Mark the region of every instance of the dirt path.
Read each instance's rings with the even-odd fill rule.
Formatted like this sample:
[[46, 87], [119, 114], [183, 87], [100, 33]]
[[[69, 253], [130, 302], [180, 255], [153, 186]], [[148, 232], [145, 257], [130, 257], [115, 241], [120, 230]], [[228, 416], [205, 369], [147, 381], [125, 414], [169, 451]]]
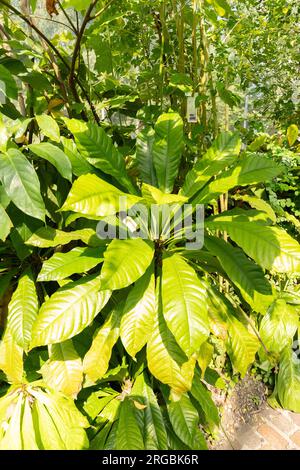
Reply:
[[241, 383], [236, 386], [232, 394], [226, 401], [224, 405], [222, 420], [222, 428], [220, 431], [218, 440], [210, 447], [214, 450], [300, 450], [300, 414], [290, 412], [286, 410], [277, 409], [273, 409], [266, 403], [266, 387], [260, 382], [248, 376]]

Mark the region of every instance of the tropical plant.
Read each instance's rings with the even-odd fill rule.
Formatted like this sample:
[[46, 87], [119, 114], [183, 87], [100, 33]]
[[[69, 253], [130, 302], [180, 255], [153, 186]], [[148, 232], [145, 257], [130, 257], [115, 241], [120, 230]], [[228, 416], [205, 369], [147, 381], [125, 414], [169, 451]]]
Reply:
[[[241, 144], [238, 134], [223, 132], [187, 173], [181, 190], [173, 192], [181, 178], [178, 172], [184, 149], [183, 121], [176, 112], [161, 114], [153, 128], [145, 128], [137, 137], [135, 160], [127, 164], [107, 133], [96, 124], [65, 118], [60, 138], [56, 122], [47, 116], [49, 141], [25, 146], [22, 153], [11, 138], [2, 150], [0, 162], [2, 222], [1, 236], [6, 242], [1, 245], [2, 266], [1, 289], [6, 294], [1, 313], [9, 312], [0, 348], [0, 366], [5, 375], [3, 391], [11, 385], [0, 400], [1, 434], [0, 448], [19, 449], [91, 448], [96, 449], [206, 449], [205, 438], [200, 428], [208, 430], [219, 423], [219, 414], [206, 385], [217, 381], [210, 366], [213, 350], [213, 336], [223, 342], [234, 371], [244, 375], [258, 352], [280, 363], [276, 391], [282, 406], [299, 411], [299, 371], [293, 360], [292, 342], [299, 326], [299, 314], [294, 295], [276, 291], [265, 274], [299, 272], [300, 245], [275, 223], [274, 214], [266, 202], [254, 196], [245, 196], [243, 192], [279, 175], [283, 168], [266, 156], [240, 151]], [[204, 248], [192, 246], [191, 231], [197, 221], [197, 205], [206, 205]], [[245, 199], [242, 206], [214, 214], [212, 209], [220, 195], [231, 190]], [[171, 210], [170, 235], [164, 222], [147, 225], [141, 206], [152, 214], [169, 206]], [[189, 215], [178, 237], [174, 230], [182, 218], [181, 207], [188, 207]], [[103, 230], [114, 229], [116, 234], [112, 240], [99, 238], [99, 223]], [[218, 291], [219, 275], [223, 280], [223, 292]]]

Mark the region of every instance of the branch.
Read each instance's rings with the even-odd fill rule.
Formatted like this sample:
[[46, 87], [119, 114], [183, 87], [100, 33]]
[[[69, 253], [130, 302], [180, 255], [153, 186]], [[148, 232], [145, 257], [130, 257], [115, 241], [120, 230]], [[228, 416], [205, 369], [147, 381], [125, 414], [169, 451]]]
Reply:
[[63, 7], [60, 1], [58, 0], [57, 1], [57, 2], [62, 12], [69, 23], [71, 28], [76, 35], [77, 35], [78, 31], [76, 27], [67, 13]]

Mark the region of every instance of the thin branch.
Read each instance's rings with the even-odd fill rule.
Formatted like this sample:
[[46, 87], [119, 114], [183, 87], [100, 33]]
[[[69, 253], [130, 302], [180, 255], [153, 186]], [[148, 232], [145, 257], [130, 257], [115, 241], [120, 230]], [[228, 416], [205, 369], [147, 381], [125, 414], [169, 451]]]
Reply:
[[71, 28], [76, 35], [78, 34], [78, 30], [67, 13], [63, 7], [60, 1], [58, 0], [57, 1], [57, 2], [61, 10], [68, 22]]
[[42, 17], [35, 15], [30, 17], [33, 19], [40, 19], [42, 20], [51, 22], [59, 24], [70, 29], [74, 32], [73, 28], [69, 25], [60, 21], [50, 18]]

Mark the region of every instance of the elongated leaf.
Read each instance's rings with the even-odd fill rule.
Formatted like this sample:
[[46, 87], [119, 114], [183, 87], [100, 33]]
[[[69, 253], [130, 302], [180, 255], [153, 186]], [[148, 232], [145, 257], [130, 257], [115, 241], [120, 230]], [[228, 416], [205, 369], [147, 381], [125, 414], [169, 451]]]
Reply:
[[60, 132], [59, 127], [57, 123], [51, 116], [44, 114], [35, 117], [38, 125], [41, 131], [45, 136], [50, 138], [52, 140], [58, 142], [60, 141]]
[[283, 168], [279, 166], [269, 158], [260, 156], [252, 156], [252, 155], [239, 160], [235, 167], [226, 171], [220, 176], [205, 186], [195, 198], [195, 203], [205, 203], [215, 199], [220, 195], [228, 191], [236, 186], [243, 186], [251, 184], [255, 184], [261, 182], [268, 181], [282, 172]]
[[228, 335], [226, 345], [227, 351], [233, 365], [234, 369], [241, 373], [242, 378], [246, 373], [250, 364], [254, 362], [256, 352], [257, 352], [259, 347], [259, 343], [257, 338], [254, 334], [249, 332], [245, 326], [237, 319], [233, 316], [228, 317], [229, 322], [228, 329]]
[[119, 183], [130, 191], [135, 193], [136, 191], [131, 181], [126, 173], [125, 162], [122, 155], [114, 145], [111, 139], [102, 128], [95, 124], [91, 123], [87, 123], [73, 119], [65, 119], [66, 125], [74, 137], [81, 155], [91, 164], [105, 173], [112, 175]]
[[49, 259], [44, 262], [37, 279], [39, 281], [53, 281], [63, 279], [70, 276], [75, 273], [83, 273], [88, 271], [99, 264], [102, 261], [103, 249], [99, 248], [93, 248], [77, 247], [67, 253], [56, 253]]
[[201, 369], [201, 378], [203, 379], [205, 375], [205, 372], [207, 368], [210, 364], [212, 360], [214, 352], [214, 348], [211, 344], [206, 341], [206, 342], [201, 345], [197, 359], [199, 365]]
[[8, 312], [7, 327], [18, 345], [25, 350], [27, 350], [31, 341], [32, 327], [38, 315], [38, 300], [34, 280], [31, 272], [29, 270], [23, 274], [19, 280], [17, 288], [13, 294], [8, 307]]
[[231, 239], [237, 243], [245, 252], [249, 256], [255, 260], [260, 265], [264, 268], [273, 270], [279, 272], [300, 272], [300, 246], [298, 242], [292, 238], [289, 234], [279, 227], [273, 227], [266, 226], [252, 222], [245, 222], [243, 218], [219, 215], [214, 220], [206, 222], [206, 227], [215, 230], [222, 230], [227, 231]]
[[91, 347], [84, 357], [83, 365], [84, 373], [94, 382], [102, 378], [107, 371], [112, 352], [113, 347], [118, 339], [119, 335], [119, 331], [120, 321], [123, 304], [119, 304], [111, 313], [103, 325], [95, 333]]
[[220, 419], [218, 409], [215, 404], [211, 397], [211, 393], [208, 390], [202, 383], [200, 379], [200, 374], [196, 371], [191, 390], [191, 393], [198, 402], [203, 410], [206, 417], [208, 421], [212, 421], [216, 425], [220, 425]]
[[153, 145], [155, 138], [155, 131], [151, 128], [147, 128], [138, 134], [136, 142], [136, 158], [141, 178], [144, 183], [147, 183], [153, 186], [156, 186], [157, 182], [153, 161], [153, 155], [152, 151]]
[[22, 394], [20, 394], [14, 407], [13, 406], [13, 411], [6, 429], [4, 435], [0, 441], [0, 450], [22, 450], [21, 429], [21, 420], [23, 404], [23, 398]]
[[177, 175], [183, 146], [183, 122], [181, 117], [176, 113], [165, 113], [159, 117], [155, 125], [155, 140], [152, 147], [153, 157], [153, 161], [156, 173], [159, 188], [164, 192], [168, 193], [172, 192], [175, 179]]
[[42, 227], [35, 232], [26, 242], [26, 244], [37, 247], [42, 248], [54, 247], [60, 245], [65, 245], [75, 240], [80, 240], [87, 244], [92, 246], [103, 245], [103, 241], [99, 240], [94, 230], [87, 228], [73, 231], [69, 232], [65, 232], [51, 227]]
[[287, 137], [289, 145], [290, 146], [294, 145], [298, 137], [299, 133], [299, 128], [294, 124], [293, 124], [289, 126], [287, 130]]
[[198, 278], [196, 273], [178, 254], [163, 258], [162, 281], [162, 300], [163, 314], [169, 329], [173, 334], [178, 344], [189, 358], [193, 353], [198, 352], [201, 345], [209, 335], [209, 327], [206, 306], [206, 292], [205, 287]]
[[204, 156], [198, 159], [192, 169], [187, 173], [184, 185], [181, 191], [182, 194], [191, 197], [205, 185], [210, 179], [212, 177], [216, 175], [225, 168], [233, 163], [237, 158], [239, 154], [241, 146], [241, 141], [237, 133], [223, 132], [217, 138], [212, 145], [207, 151]]
[[151, 263], [154, 252], [153, 243], [138, 238], [137, 239], [121, 240], [116, 239], [111, 242], [104, 254], [104, 261], [101, 273], [102, 287], [112, 290], [119, 289], [126, 287], [133, 283], [142, 276]]
[[22, 419], [21, 436], [22, 441], [24, 450], [38, 450], [38, 446], [35, 433], [33, 418], [31, 410], [31, 406], [29, 400], [25, 399]]
[[264, 211], [268, 214], [269, 218], [272, 222], [276, 223], [276, 215], [273, 209], [272, 208], [266, 201], [255, 196], [251, 196], [247, 194], [241, 195], [237, 194], [232, 196], [231, 197], [236, 200], [241, 200], [246, 202], [252, 207], [260, 211]]
[[0, 64], [0, 75], [1, 79], [0, 88], [0, 92], [2, 92], [5, 97], [13, 99], [17, 99], [18, 95], [18, 91], [16, 83], [13, 77], [7, 68]]
[[42, 366], [41, 371], [44, 382], [51, 388], [73, 398], [76, 398], [81, 388], [83, 379], [83, 372], [82, 361], [75, 349], [72, 340], [68, 340], [58, 344], [53, 344], [49, 346], [49, 360]]
[[297, 330], [299, 319], [297, 312], [294, 306], [289, 305], [282, 299], [277, 299], [270, 307], [267, 313], [262, 320], [259, 331], [261, 338], [269, 352], [279, 353], [284, 349], [287, 344], [290, 344], [293, 337]]
[[100, 291], [100, 282], [98, 278], [94, 276], [87, 276], [77, 281], [68, 283], [56, 291], [42, 306], [36, 321], [33, 327], [31, 348], [42, 345], [57, 343], [64, 341], [71, 338], [79, 333], [91, 323], [94, 318], [104, 306], [110, 297], [110, 292], [106, 290]]
[[191, 388], [192, 381], [194, 373], [195, 360], [192, 356], [189, 361], [179, 347], [172, 333], [168, 328], [162, 313], [161, 299], [157, 298], [157, 306], [158, 310], [156, 314], [154, 329], [152, 334], [147, 344], [147, 361], [149, 370], [158, 380], [165, 384], [169, 385], [176, 394], [180, 395]]
[[0, 227], [0, 239], [3, 241], [5, 241], [10, 232], [11, 229], [13, 225], [11, 220], [5, 210], [1, 204], [0, 205], [0, 218], [1, 222]]
[[115, 187], [94, 175], [95, 174], [86, 174], [81, 176], [75, 181], [65, 202], [61, 209], [64, 211], [73, 211], [81, 214], [85, 214], [89, 216], [102, 217], [115, 214], [121, 210], [126, 210], [141, 200], [139, 197], [124, 193]]
[[0, 179], [7, 194], [17, 207], [27, 214], [44, 221], [45, 215], [45, 208], [41, 193], [39, 180], [33, 167], [19, 150], [15, 149], [10, 149], [5, 153], [0, 155]]
[[154, 392], [145, 373], [145, 372], [138, 376], [133, 387], [132, 392], [133, 398], [146, 407], [139, 411], [143, 424], [143, 437], [146, 449], [149, 450], [154, 449], [163, 450], [167, 450], [167, 436], [163, 417]]
[[73, 140], [65, 138], [66, 137], [61, 137], [61, 141], [63, 145], [64, 152], [71, 164], [72, 168], [72, 172], [78, 177], [84, 174], [93, 173], [94, 168], [83, 158], [77, 150], [76, 145]]
[[0, 347], [0, 368], [6, 375], [9, 382], [14, 383], [19, 383], [22, 381], [23, 373], [23, 349], [17, 345], [10, 332], [7, 328], [1, 340]]
[[265, 277], [262, 269], [252, 261], [248, 259], [240, 249], [234, 247], [220, 238], [205, 236], [205, 245], [209, 250], [209, 251], [217, 256], [224, 270], [232, 281], [238, 288], [244, 298], [255, 311], [262, 313], [264, 313], [273, 300], [272, 287]]
[[184, 196], [176, 194], [170, 194], [164, 193], [158, 189], [148, 184], [143, 183], [142, 188], [142, 194], [144, 201], [145, 199], [147, 203], [150, 207], [153, 204], [163, 205], [166, 204], [172, 204], [183, 203], [189, 200]]
[[48, 161], [55, 167], [62, 177], [72, 182], [72, 167], [70, 162], [68, 158], [62, 150], [56, 146], [50, 143], [43, 143], [45, 142], [37, 144], [32, 144], [28, 146], [31, 151], [39, 157], [44, 159]]
[[125, 400], [121, 403], [120, 410], [119, 418], [117, 426], [116, 443], [116, 450], [144, 450], [144, 445], [142, 435], [136, 420], [134, 406], [133, 402], [129, 398], [125, 398]]
[[276, 383], [278, 395], [280, 402], [283, 407], [293, 411], [300, 414], [300, 366], [299, 357], [297, 357], [296, 353], [292, 351], [291, 344], [285, 347], [282, 353], [279, 367], [279, 371]]
[[130, 355], [135, 358], [137, 352], [141, 350], [146, 343], [152, 333], [156, 309], [155, 298], [155, 280], [152, 264], [146, 272], [136, 283], [128, 295], [124, 308], [120, 328], [120, 334], [122, 342], [125, 348]]
[[180, 400], [174, 401], [167, 406], [169, 418], [176, 435], [187, 445], [195, 450], [207, 449], [205, 440], [198, 428], [199, 418], [197, 410], [192, 404], [188, 396], [185, 394], [181, 396]]

